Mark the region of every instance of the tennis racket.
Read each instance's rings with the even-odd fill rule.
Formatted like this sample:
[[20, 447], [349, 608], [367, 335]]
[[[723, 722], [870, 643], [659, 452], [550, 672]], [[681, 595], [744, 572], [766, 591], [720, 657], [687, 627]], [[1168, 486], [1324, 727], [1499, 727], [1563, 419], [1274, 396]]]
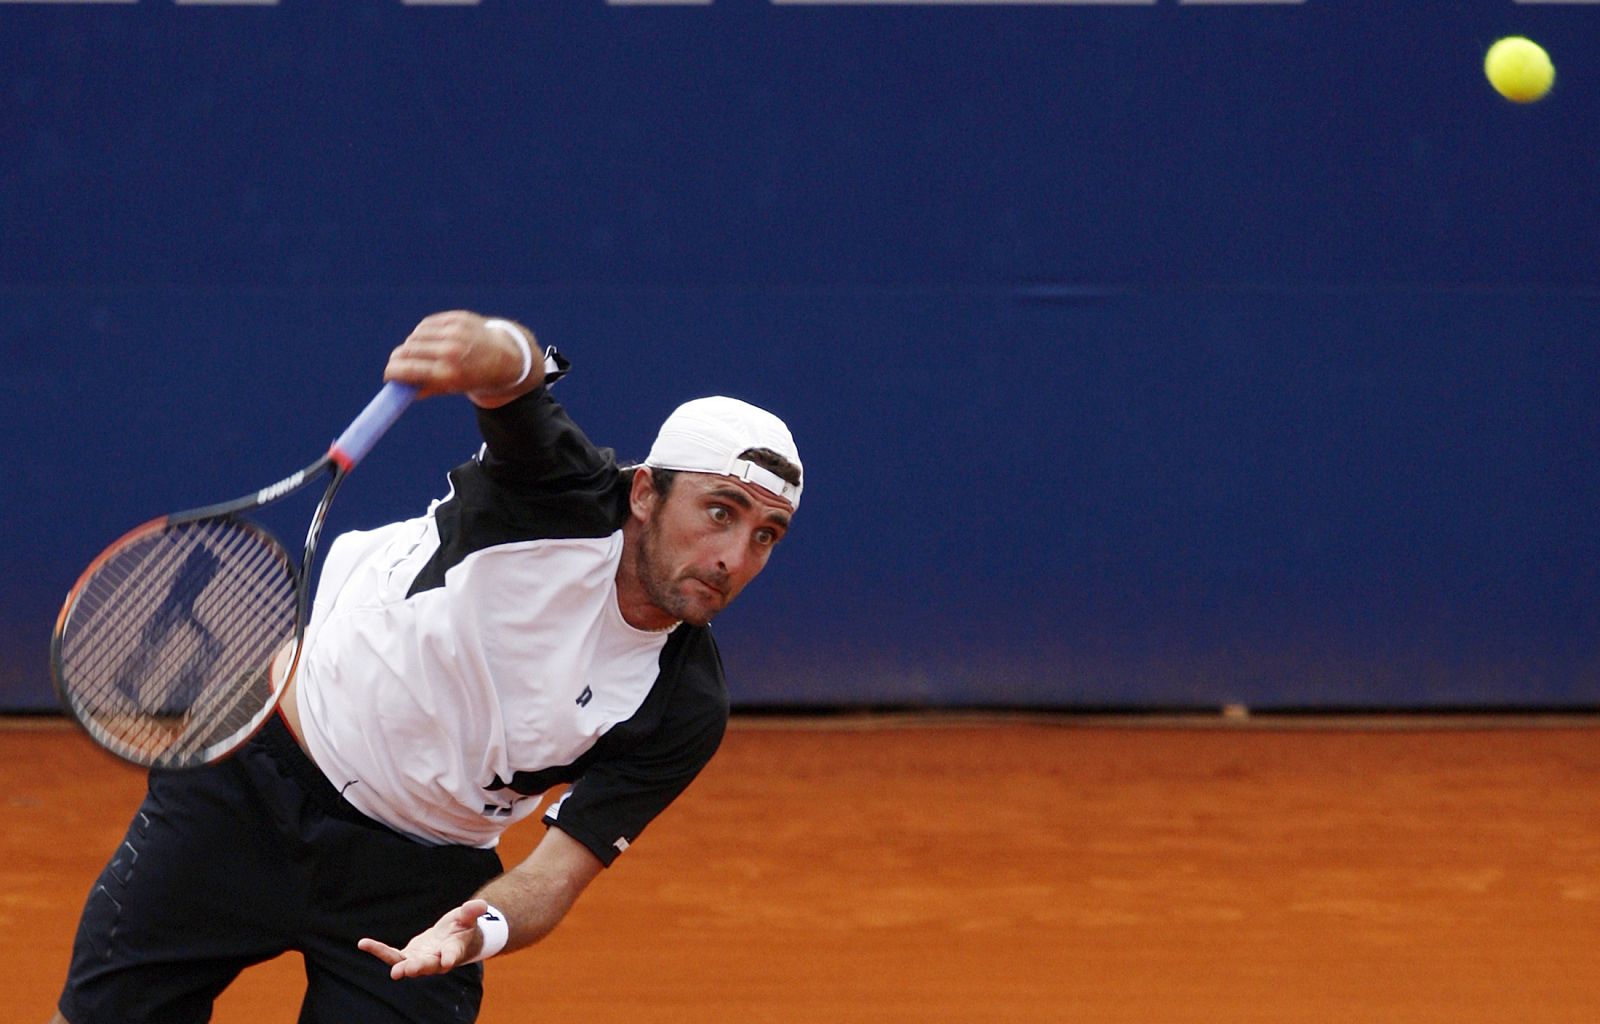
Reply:
[[[184, 769], [224, 759], [251, 737], [273, 711], [298, 662], [307, 616], [310, 578], [329, 505], [342, 481], [417, 396], [413, 386], [390, 381], [316, 462], [268, 487], [234, 500], [161, 517], [133, 529], [96, 557], [71, 589], [56, 622], [51, 648], [52, 678], [63, 706], [95, 742], [125, 760], [144, 766]], [[329, 479], [310, 522], [299, 566], [267, 530], [241, 517], [298, 491], [325, 476]], [[272, 672], [275, 656], [287, 648], [286, 671]]]

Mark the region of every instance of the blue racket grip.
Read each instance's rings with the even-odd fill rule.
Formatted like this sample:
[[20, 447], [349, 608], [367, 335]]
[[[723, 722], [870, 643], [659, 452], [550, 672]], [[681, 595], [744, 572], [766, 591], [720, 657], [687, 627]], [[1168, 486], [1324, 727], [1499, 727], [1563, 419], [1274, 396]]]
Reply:
[[395, 422], [416, 397], [418, 389], [413, 385], [389, 381], [357, 417], [333, 443], [328, 454], [346, 472], [364, 458], [380, 438]]

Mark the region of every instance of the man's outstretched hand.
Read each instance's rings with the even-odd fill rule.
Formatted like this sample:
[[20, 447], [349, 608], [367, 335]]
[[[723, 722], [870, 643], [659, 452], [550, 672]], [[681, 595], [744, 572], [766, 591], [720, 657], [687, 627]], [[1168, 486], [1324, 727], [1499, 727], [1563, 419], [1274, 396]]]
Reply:
[[475, 957], [482, 948], [482, 935], [477, 925], [478, 918], [488, 910], [487, 901], [473, 899], [448, 912], [433, 926], [413, 937], [402, 950], [371, 938], [361, 938], [357, 947], [391, 966], [391, 978], [397, 980], [445, 973]]

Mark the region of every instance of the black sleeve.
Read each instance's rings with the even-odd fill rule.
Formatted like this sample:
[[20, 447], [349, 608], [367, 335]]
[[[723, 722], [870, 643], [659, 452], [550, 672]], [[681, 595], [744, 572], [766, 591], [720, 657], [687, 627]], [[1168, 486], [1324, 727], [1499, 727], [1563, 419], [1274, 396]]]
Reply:
[[477, 408], [477, 420], [485, 445], [477, 460], [486, 476], [496, 484], [519, 492], [585, 489], [598, 478], [614, 478], [616, 467], [613, 451], [595, 446], [551, 395], [547, 387], [541, 387], [509, 403], [493, 409]]
[[593, 445], [543, 386], [499, 408], [478, 410], [477, 417], [485, 442], [480, 455], [450, 472], [452, 494], [432, 511], [440, 539], [439, 548], [410, 584], [408, 595], [443, 585], [447, 571], [473, 553], [494, 545], [558, 537], [604, 537], [622, 526], [628, 513], [629, 478], [617, 467], [612, 450]]
[[546, 812], [544, 823], [561, 829], [589, 849], [608, 867], [642, 833], [643, 829], [685, 790], [717, 751], [725, 732], [729, 714], [729, 700], [715, 648], [706, 632], [701, 653], [683, 671], [658, 723], [643, 739], [617, 755], [600, 758], [583, 772], [559, 803]]

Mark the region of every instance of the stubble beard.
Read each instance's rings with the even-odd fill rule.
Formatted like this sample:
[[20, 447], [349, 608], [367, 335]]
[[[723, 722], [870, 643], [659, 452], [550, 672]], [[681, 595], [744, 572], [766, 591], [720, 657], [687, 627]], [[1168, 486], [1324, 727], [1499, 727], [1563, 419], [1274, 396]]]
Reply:
[[641, 533], [635, 560], [635, 570], [640, 583], [651, 603], [673, 618], [697, 626], [708, 625], [719, 609], [707, 610], [686, 598], [677, 587], [668, 567], [657, 565], [655, 556], [659, 549], [660, 528], [657, 520], [653, 514]]

